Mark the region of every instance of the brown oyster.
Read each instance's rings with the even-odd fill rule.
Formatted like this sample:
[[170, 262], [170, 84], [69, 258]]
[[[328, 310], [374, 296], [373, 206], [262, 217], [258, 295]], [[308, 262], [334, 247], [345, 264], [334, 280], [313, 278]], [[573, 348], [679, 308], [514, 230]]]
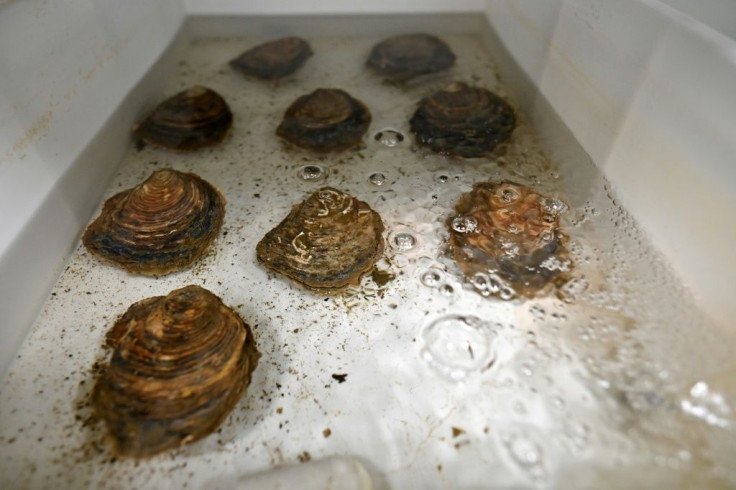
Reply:
[[300, 97], [288, 108], [276, 132], [283, 139], [299, 147], [322, 153], [346, 150], [359, 144], [371, 121], [371, 113], [364, 104], [350, 96], [347, 92], [337, 89], [318, 89], [311, 93]]
[[288, 75], [300, 68], [313, 53], [309, 44], [303, 39], [296, 37], [286, 37], [258, 45], [246, 51], [236, 58], [230, 61], [229, 65], [247, 75], [263, 79], [277, 79]]
[[491, 152], [496, 146], [509, 138], [515, 126], [515, 114], [510, 105], [492, 92], [482, 88], [472, 87], [460, 82], [453, 82], [449, 86], [422, 100], [410, 121], [411, 130], [416, 136], [418, 144], [428, 147], [435, 152], [469, 158], [478, 157]]
[[455, 56], [447, 44], [437, 37], [426, 34], [411, 34], [397, 36], [387, 39], [374, 46], [367, 61], [367, 65], [388, 78], [401, 81], [410, 79], [420, 75], [438, 72], [449, 69], [455, 63]]
[[237, 402], [249, 384], [259, 356], [250, 327], [215, 295], [203, 288], [192, 285], [173, 291], [166, 296], [152, 297], [133, 304], [107, 334], [107, 345], [115, 350], [94, 386], [92, 402], [97, 416], [104, 420], [116, 454], [135, 458], [150, 456], [205, 437], [217, 428]]
[[455, 208], [456, 214], [448, 220], [450, 249], [453, 257], [466, 276], [480, 288], [494, 289], [490, 278], [496, 277], [510, 284], [518, 293], [529, 295], [540, 289], [559, 272], [553, 267], [544, 267], [543, 262], [561, 252], [560, 235], [558, 228], [558, 213], [567, 207], [559, 201], [543, 197], [528, 187], [508, 181], [498, 183], [487, 182], [475, 184], [472, 191], [461, 196]]
[[96, 256], [111, 262], [132, 273], [154, 276], [159, 276], [188, 267], [203, 255], [220, 230], [224, 217], [225, 199], [215, 187], [194, 174], [165, 169], [154, 172], [147, 180], [135, 187], [118, 193], [106, 201], [100, 215], [87, 228], [82, 238], [85, 247]]
[[221, 95], [206, 87], [194, 86], [167, 99], [160, 104], [144, 119], [133, 128], [134, 134], [146, 142], [164, 148], [177, 151], [191, 151], [218, 144], [224, 139], [232, 124], [233, 116], [228, 105]]
[[314, 291], [330, 292], [358, 282], [361, 275], [370, 270], [383, 253], [382, 233], [384, 229], [381, 217], [364, 202], [332, 188], [324, 187], [315, 192], [304, 201], [294, 206], [286, 218], [258, 243], [256, 251], [258, 261], [268, 269], [288, 277]]

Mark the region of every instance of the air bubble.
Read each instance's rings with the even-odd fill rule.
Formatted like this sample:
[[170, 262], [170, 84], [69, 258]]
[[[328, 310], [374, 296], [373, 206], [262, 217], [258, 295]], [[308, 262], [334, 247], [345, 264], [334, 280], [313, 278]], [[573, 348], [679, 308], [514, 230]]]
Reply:
[[499, 292], [499, 296], [502, 300], [506, 300], [507, 301], [513, 299], [516, 295], [516, 291], [512, 288], [510, 286], [506, 285], [501, 288]]
[[408, 232], [397, 232], [391, 237], [390, 242], [393, 247], [394, 248], [400, 251], [406, 251], [410, 250], [415, 247], [417, 241], [414, 235]]
[[445, 174], [440, 174], [436, 176], [435, 180], [439, 183], [445, 183], [449, 180], [449, 176]]
[[516, 435], [504, 437], [504, 445], [513, 461], [518, 465], [518, 467], [534, 479], [544, 476], [544, 469], [543, 452], [539, 445], [529, 438], [521, 435]]
[[544, 230], [539, 234], [539, 238], [541, 242], [546, 243], [548, 243], [552, 241], [554, 237], [554, 233], [552, 231], [548, 230]]
[[489, 366], [493, 359], [491, 332], [487, 325], [478, 318], [473, 316], [449, 315], [438, 319], [426, 326], [421, 333], [423, 344], [421, 356], [428, 364], [442, 374], [455, 381], [462, 380], [471, 373]]
[[453, 286], [452, 286], [448, 284], [443, 284], [443, 285], [439, 287], [439, 291], [442, 295], [447, 296], [451, 296], [455, 293]]
[[459, 216], [452, 219], [451, 226], [453, 230], [459, 233], [471, 233], [477, 231], [478, 223], [477, 219], [472, 216]]
[[325, 168], [319, 165], [307, 165], [300, 168], [298, 172], [298, 177], [305, 181], [318, 181], [326, 178], [327, 172]]
[[527, 377], [531, 377], [534, 373], [534, 372], [531, 366], [527, 363], [523, 363], [520, 367], [520, 373]]
[[438, 285], [442, 278], [442, 275], [440, 271], [434, 269], [430, 269], [425, 272], [421, 275], [420, 280], [425, 286], [430, 287], [434, 287]]
[[398, 145], [404, 141], [404, 135], [396, 130], [390, 129], [384, 129], [379, 131], [375, 134], [374, 139], [382, 144], [387, 147], [394, 147]]
[[484, 273], [479, 272], [474, 275], [470, 280], [470, 282], [474, 288], [481, 292], [485, 292], [489, 290], [490, 284], [490, 279], [488, 275]]
[[377, 186], [383, 186], [387, 181], [387, 177], [384, 173], [378, 172], [374, 172], [376, 173], [372, 173], [369, 177], [369, 182], [374, 185]]

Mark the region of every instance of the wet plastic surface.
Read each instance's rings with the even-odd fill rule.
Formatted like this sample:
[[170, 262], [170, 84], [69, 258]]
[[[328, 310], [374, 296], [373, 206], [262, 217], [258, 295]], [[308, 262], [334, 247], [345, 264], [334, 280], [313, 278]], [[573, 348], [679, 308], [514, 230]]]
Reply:
[[[167, 88], [170, 95], [195, 83], [211, 86], [226, 98], [236, 118], [231, 133], [220, 146], [184, 156], [149, 147], [130, 150], [105, 198], [142, 181], [154, 170], [169, 167], [198, 174], [222, 190], [228, 202], [223, 230], [208, 254], [190, 269], [157, 279], [133, 276], [100, 263], [78, 246], [2, 386], [0, 402], [0, 484], [5, 487], [32, 488], [48, 486], [155, 489], [163, 484], [191, 488], [218, 488], [240, 476], [280, 465], [337, 454], [352, 454], [365, 461], [378, 488], [467, 488], [493, 484], [500, 488], [617, 485], [613, 473], [625, 484], [711, 485], [733, 483], [733, 414], [728, 396], [720, 405], [692, 387], [725, 370], [732, 348], [698, 312], [625, 211], [619, 208], [594, 166], [572, 146], [567, 160], [547, 153], [523, 112], [506, 151], [482, 159], [456, 160], [415, 149], [407, 123], [419, 100], [453, 80], [465, 80], [510, 98], [478, 37], [444, 36], [459, 58], [451, 71], [401, 85], [386, 84], [363, 66], [375, 39], [309, 39], [316, 55], [295, 74], [272, 84], [247, 80], [226, 65], [228, 60], [262, 39], [201, 40], [193, 43]], [[206, 286], [252, 325], [262, 357], [246, 394], [217, 432], [190, 446], [141, 462], [113, 459], [100, 424], [90, 419], [89, 397], [106, 332], [131, 303], [189, 284]], [[570, 208], [562, 217], [561, 230], [568, 236], [571, 259], [569, 282], [532, 300], [487, 298], [472, 289], [444, 252], [446, 222], [458, 198], [479, 180], [508, 178], [567, 202]], [[380, 213], [386, 226], [386, 256], [359, 286], [336, 296], [319, 296], [267, 272], [256, 263], [255, 244], [307, 195], [325, 185], [350, 193]], [[374, 118], [361, 148], [321, 157], [284, 146], [274, 133], [284, 111], [294, 98], [324, 86], [347, 89], [369, 107]]]

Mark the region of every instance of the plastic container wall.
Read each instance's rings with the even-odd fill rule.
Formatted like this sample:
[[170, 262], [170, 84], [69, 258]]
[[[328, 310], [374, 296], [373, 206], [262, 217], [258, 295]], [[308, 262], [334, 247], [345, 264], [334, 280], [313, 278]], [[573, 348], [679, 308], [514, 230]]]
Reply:
[[[732, 165], [736, 147], [733, 129], [736, 125], [736, 99], [732, 93], [736, 82], [736, 41], [664, 3], [653, 0], [611, 2], [600, 0], [489, 0], [487, 14], [491, 26], [517, 62], [557, 112], [611, 182], [615, 193], [667, 258], [706, 311], [726, 328], [735, 331], [736, 304], [733, 300], [733, 279], [736, 275], [736, 257], [731, 251], [736, 240], [736, 166]], [[724, 6], [718, 2], [703, 2], [700, 18], [708, 19], [708, 6]], [[736, 5], [731, 4], [730, 14], [736, 14]]]
[[[132, 0], [126, 2], [78, 0], [27, 0], [0, 5], [0, 223], [0, 337], [0, 373], [5, 372], [90, 214], [96, 205], [129, 140], [128, 130], [143, 101], [117, 109], [173, 40], [184, 19], [184, 10], [177, 0], [158, 1]], [[104, 131], [111, 124], [126, 130]]]

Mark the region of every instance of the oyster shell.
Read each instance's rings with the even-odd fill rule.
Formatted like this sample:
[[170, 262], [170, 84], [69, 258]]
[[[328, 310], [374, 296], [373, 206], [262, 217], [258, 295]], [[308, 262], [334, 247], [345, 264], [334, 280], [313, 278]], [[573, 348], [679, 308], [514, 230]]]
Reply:
[[416, 136], [418, 144], [428, 147], [435, 152], [469, 158], [481, 156], [490, 152], [498, 145], [509, 138], [515, 126], [515, 115], [510, 105], [498, 96], [483, 88], [472, 87], [460, 82], [453, 82], [449, 86], [422, 100], [410, 121], [411, 130]]
[[384, 229], [381, 217], [364, 202], [330, 187], [324, 187], [313, 193], [304, 201], [294, 206], [286, 218], [258, 243], [256, 251], [258, 261], [266, 268], [290, 278], [308, 288], [317, 291], [333, 291], [358, 282], [361, 275], [370, 270], [383, 253], [382, 233]]
[[450, 231], [450, 250], [459, 267], [472, 282], [474, 276], [494, 274], [511, 284], [516, 291], [522, 294], [531, 294], [545, 285], [559, 271], [542, 266], [543, 262], [561, 251], [560, 236], [558, 229], [558, 213], [561, 209], [545, 205], [551, 200], [520, 184], [505, 181], [500, 183], [483, 182], [475, 184], [472, 191], [462, 195], [455, 207], [456, 215], [450, 217], [447, 223]]
[[115, 350], [94, 386], [92, 401], [95, 411], [105, 422], [116, 454], [133, 457], [146, 457], [202, 438], [216, 429], [237, 402], [249, 384], [259, 356], [250, 327], [215, 295], [199, 286], [192, 285], [173, 291], [166, 296], [151, 297], [133, 304], [107, 334], [107, 345]]
[[160, 104], [144, 119], [133, 128], [134, 134], [148, 143], [175, 151], [191, 151], [218, 144], [224, 139], [232, 124], [233, 116], [228, 105], [221, 95], [206, 87], [194, 86], [167, 99]]
[[258, 45], [246, 51], [236, 58], [230, 61], [230, 66], [248, 75], [263, 79], [277, 79], [288, 75], [300, 68], [303, 64], [313, 53], [309, 44], [303, 39], [296, 37], [286, 37]]
[[215, 187], [194, 174], [165, 169], [156, 171], [144, 182], [133, 188], [120, 192], [106, 201], [100, 214], [87, 228], [82, 238], [85, 247], [94, 255], [112, 262], [130, 272], [154, 276], [159, 276], [188, 267], [203, 255], [220, 230], [224, 217], [225, 199]]
[[350, 96], [347, 92], [339, 89], [318, 89], [311, 93], [300, 97], [286, 110], [282, 121], [277, 129], [277, 135], [296, 146], [318, 152], [331, 152], [344, 150], [358, 145], [371, 122], [371, 113], [364, 104]]
[[388, 78], [401, 81], [410, 79], [420, 75], [438, 72], [449, 69], [455, 63], [455, 55], [444, 41], [434, 36], [426, 34], [409, 34], [392, 37], [381, 42], [373, 48], [366, 64]]

